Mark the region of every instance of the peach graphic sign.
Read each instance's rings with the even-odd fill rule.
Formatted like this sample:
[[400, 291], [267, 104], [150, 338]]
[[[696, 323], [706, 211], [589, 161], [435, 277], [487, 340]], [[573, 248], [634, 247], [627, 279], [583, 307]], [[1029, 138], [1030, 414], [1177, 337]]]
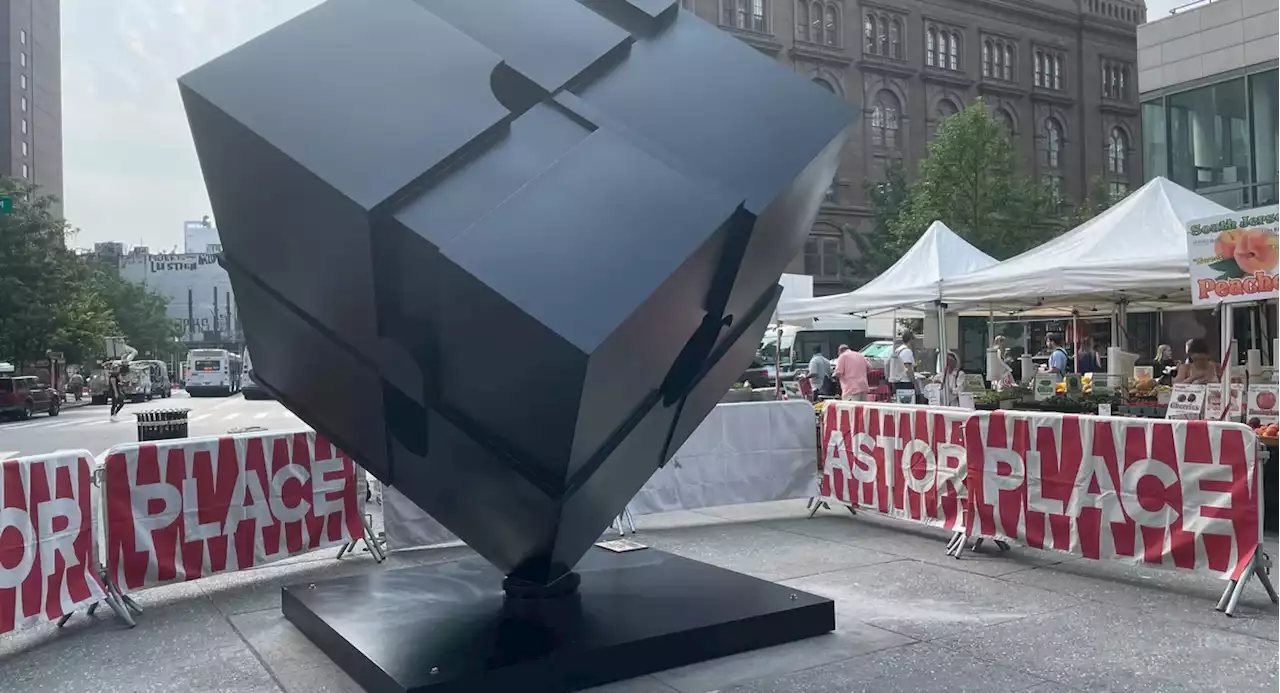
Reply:
[[1193, 305], [1213, 306], [1222, 303], [1254, 301], [1275, 296], [1280, 286], [1276, 273], [1280, 264], [1280, 240], [1277, 235], [1280, 207], [1270, 206], [1190, 222], [1187, 226], [1187, 243], [1190, 265], [1190, 276]]

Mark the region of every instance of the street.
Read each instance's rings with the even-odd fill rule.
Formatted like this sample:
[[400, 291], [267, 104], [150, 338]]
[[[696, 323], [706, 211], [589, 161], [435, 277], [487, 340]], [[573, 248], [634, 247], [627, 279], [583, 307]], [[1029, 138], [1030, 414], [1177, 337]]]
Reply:
[[247, 401], [239, 394], [229, 397], [191, 397], [179, 389], [169, 399], [126, 405], [115, 423], [109, 420], [109, 406], [68, 406], [57, 418], [39, 414], [27, 421], [9, 420], [0, 421], [0, 460], [64, 449], [85, 449], [97, 455], [114, 445], [138, 440], [134, 414], [147, 410], [173, 408], [189, 408], [190, 437], [217, 435], [232, 429], [255, 426], [271, 430], [285, 430], [303, 427], [303, 422], [277, 402], [272, 400]]

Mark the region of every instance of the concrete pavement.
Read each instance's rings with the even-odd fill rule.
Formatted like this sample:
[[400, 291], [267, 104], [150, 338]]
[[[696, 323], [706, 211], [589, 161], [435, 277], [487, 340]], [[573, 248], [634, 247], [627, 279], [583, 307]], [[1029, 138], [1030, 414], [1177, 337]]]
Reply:
[[[1247, 589], [1234, 620], [1213, 610], [1224, 583], [1200, 574], [1097, 562], [1018, 547], [1009, 552], [971, 552], [958, 561], [943, 554], [947, 533], [862, 513], [856, 518], [839, 509], [808, 520], [802, 501], [727, 507], [638, 518], [637, 540], [653, 547], [834, 598], [837, 605], [837, 630], [830, 635], [633, 679], [597, 689], [594, 693], [801, 693], [998, 691], [1036, 693], [1083, 691], [1191, 691], [1274, 692], [1278, 685], [1279, 613], [1255, 582]], [[473, 554], [464, 546], [397, 552], [381, 566], [362, 553], [336, 562], [334, 549], [315, 552], [266, 567], [133, 593], [146, 610], [129, 631], [102, 608], [92, 618], [79, 613], [61, 630], [49, 623], [0, 638], [0, 692], [118, 693], [246, 691], [253, 693], [355, 693], [361, 689], [281, 616], [279, 593], [283, 585], [457, 559]], [[0, 457], [79, 447], [98, 454], [112, 445], [137, 439], [132, 415], [111, 424], [106, 407], [80, 407], [56, 417], [0, 423]], [[191, 435], [214, 435], [243, 425], [286, 430], [303, 424], [277, 402], [222, 398], [189, 398], [180, 392], [175, 398], [126, 407], [125, 415], [148, 408], [191, 407]], [[1276, 556], [1276, 538], [1271, 535], [1265, 545]]]
[[246, 401], [241, 395], [226, 397], [191, 397], [182, 391], [176, 391], [171, 398], [126, 405], [117, 422], [110, 421], [108, 405], [68, 407], [57, 418], [39, 414], [27, 421], [0, 420], [0, 459], [49, 452], [59, 449], [85, 449], [97, 455], [115, 444], [137, 441], [134, 413], [151, 409], [189, 408], [189, 436], [204, 436], [222, 434], [233, 428], [260, 426], [269, 430], [286, 430], [303, 426], [299, 419], [277, 402], [269, 400]]
[[[1223, 583], [1200, 574], [1101, 563], [1017, 547], [1007, 553], [979, 551], [957, 561], [944, 555], [945, 532], [837, 510], [806, 520], [802, 501], [728, 507], [641, 517], [635, 539], [650, 546], [831, 597], [837, 602], [837, 630], [826, 636], [685, 667], [606, 686], [592, 693], [886, 693], [1001, 692], [1018, 693], [1219, 691], [1273, 693], [1277, 688], [1277, 611], [1256, 584], [1246, 591], [1236, 618], [1230, 619], [1212, 610]], [[379, 566], [365, 554], [335, 562], [332, 548], [254, 570], [142, 591], [133, 595], [146, 609], [133, 630], [123, 629], [104, 608], [91, 618], [78, 614], [63, 630], [46, 624], [0, 639], [0, 689], [7, 693], [118, 693], [246, 691], [256, 693], [357, 693], [358, 686], [281, 616], [279, 593], [284, 585], [458, 559], [472, 554], [463, 546], [397, 552]], [[1266, 542], [1274, 556], [1275, 537]]]

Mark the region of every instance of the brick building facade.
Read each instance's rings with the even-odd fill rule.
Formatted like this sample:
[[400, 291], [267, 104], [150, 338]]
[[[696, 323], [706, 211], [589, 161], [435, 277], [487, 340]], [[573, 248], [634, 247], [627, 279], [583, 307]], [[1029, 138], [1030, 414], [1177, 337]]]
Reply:
[[862, 181], [882, 179], [888, 161], [899, 158], [912, 176], [940, 119], [980, 96], [1008, 126], [1029, 172], [1058, 186], [1065, 200], [1079, 199], [1094, 176], [1103, 175], [1117, 194], [1142, 183], [1140, 118], [1137, 98], [1135, 30], [1146, 17], [1141, 0], [897, 0], [681, 0], [681, 5], [862, 108], [804, 254], [788, 270], [814, 275], [816, 295], [845, 290], [843, 257], [857, 258], [843, 230], [867, 231], [871, 218]]

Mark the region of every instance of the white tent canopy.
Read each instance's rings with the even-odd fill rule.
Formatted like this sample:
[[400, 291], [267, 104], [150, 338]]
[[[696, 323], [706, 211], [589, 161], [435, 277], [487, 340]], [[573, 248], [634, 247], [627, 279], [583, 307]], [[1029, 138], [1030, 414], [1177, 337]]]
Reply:
[[782, 321], [793, 321], [823, 315], [846, 313], [873, 314], [900, 308], [926, 307], [940, 299], [940, 281], [971, 273], [996, 264], [996, 260], [968, 243], [940, 221], [934, 221], [910, 250], [881, 275], [854, 291], [836, 295], [796, 300], [780, 301], [777, 314]]
[[1006, 261], [968, 275], [945, 280], [942, 299], [955, 309], [965, 306], [1018, 307], [1045, 305], [1084, 305], [1119, 301], [1189, 303], [1189, 266], [1184, 225], [1190, 220], [1230, 213], [1227, 209], [1159, 176], [1101, 214], [1061, 236]]

